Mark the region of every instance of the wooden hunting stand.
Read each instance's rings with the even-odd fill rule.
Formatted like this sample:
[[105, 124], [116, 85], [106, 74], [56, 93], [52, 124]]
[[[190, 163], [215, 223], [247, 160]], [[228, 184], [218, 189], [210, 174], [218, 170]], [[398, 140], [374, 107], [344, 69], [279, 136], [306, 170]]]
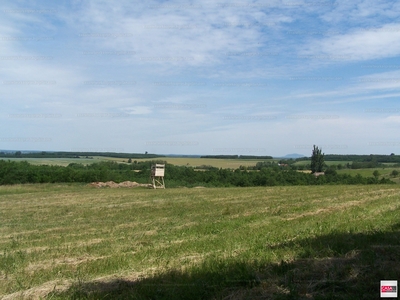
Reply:
[[156, 164], [151, 166], [151, 180], [152, 186], [154, 189], [161, 188], [165, 189], [164, 177], [165, 169], [165, 164]]

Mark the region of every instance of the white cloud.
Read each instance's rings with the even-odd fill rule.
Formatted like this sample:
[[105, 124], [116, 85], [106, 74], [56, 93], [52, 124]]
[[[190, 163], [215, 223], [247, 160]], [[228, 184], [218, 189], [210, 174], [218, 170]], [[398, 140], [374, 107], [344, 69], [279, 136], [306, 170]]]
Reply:
[[360, 25], [365, 25], [369, 26], [379, 24], [382, 20], [386, 21], [390, 18], [397, 18], [398, 16], [399, 3], [396, 1], [385, 1], [363, 0], [354, 0], [352, 1], [334, 1], [335, 5], [332, 9], [322, 14], [320, 19], [335, 25], [341, 25], [337, 23], [349, 23]]
[[387, 24], [378, 28], [360, 28], [346, 34], [337, 35], [312, 42], [307, 47], [301, 54], [306, 55], [317, 55], [338, 56], [342, 58], [342, 61], [357, 61], [370, 60], [398, 56], [400, 53], [400, 45], [398, 42], [400, 38], [400, 25], [396, 24]]
[[[250, 26], [239, 28], [231, 25], [267, 20], [268, 16], [258, 10], [253, 12], [220, 8], [215, 6], [205, 6], [201, 8], [171, 9], [166, 12], [162, 7], [151, 7], [152, 3], [138, 4], [137, 10], [141, 13], [132, 13], [132, 4], [128, 2], [113, 3], [112, 6], [95, 3], [94, 1], [89, 1], [78, 14], [75, 20], [71, 21], [71, 25], [76, 27], [75, 31], [82, 31], [82, 27], [78, 27], [78, 21], [82, 21], [85, 25], [84, 43], [89, 47], [93, 46], [111, 49], [134, 49], [137, 53], [136, 57], [132, 58], [131, 63], [162, 65], [184, 65], [200, 67], [209, 65], [226, 59], [226, 51], [234, 51], [238, 52], [253, 51], [259, 47], [259, 42], [263, 39], [261, 31], [263, 26]], [[273, 18], [274, 23], [291, 21], [289, 17], [281, 16]], [[103, 38], [98, 38], [94, 36], [103, 34], [111, 36]], [[94, 37], [90, 37], [91, 33]]]
[[399, 125], [400, 123], [400, 116], [398, 115], [394, 116], [390, 116], [385, 119], [385, 122], [390, 124], [391, 125]]

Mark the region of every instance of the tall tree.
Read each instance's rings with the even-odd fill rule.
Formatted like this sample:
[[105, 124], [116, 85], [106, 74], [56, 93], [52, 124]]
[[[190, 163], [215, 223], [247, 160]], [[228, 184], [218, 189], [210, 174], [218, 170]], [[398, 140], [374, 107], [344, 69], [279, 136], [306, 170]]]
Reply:
[[324, 154], [322, 154], [322, 149], [320, 149], [314, 145], [313, 148], [311, 159], [311, 169], [312, 173], [318, 172], [322, 172], [323, 171], [324, 163]]

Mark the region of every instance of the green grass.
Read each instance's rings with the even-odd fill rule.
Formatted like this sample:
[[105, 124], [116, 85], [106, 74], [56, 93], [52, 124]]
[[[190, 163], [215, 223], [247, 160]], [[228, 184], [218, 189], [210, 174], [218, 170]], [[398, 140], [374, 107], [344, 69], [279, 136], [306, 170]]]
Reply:
[[348, 174], [353, 176], [359, 174], [362, 176], [369, 177], [373, 176], [374, 171], [377, 170], [381, 176], [386, 176], [391, 174], [393, 170], [399, 170], [399, 168], [368, 168], [366, 169], [347, 169], [337, 170], [338, 174]]
[[382, 176], [389, 176], [392, 171], [395, 170], [399, 170], [399, 168], [394, 168], [386, 167], [384, 168], [375, 168], [355, 169], [347, 169], [337, 170], [338, 174], [348, 174], [353, 176], [359, 174], [362, 176], [368, 177], [372, 177], [373, 175], [373, 173], [376, 169], [380, 174]]
[[310, 297], [317, 299], [375, 299], [379, 297], [379, 280], [395, 279], [400, 273], [400, 186], [328, 186], [149, 190], [145, 189], [96, 189], [81, 185], [44, 184], [0, 186], [0, 297], [47, 297], [51, 299], [242, 299], [266, 298], [277, 299], [294, 299]]
[[399, 168], [394, 168], [386, 167], [384, 168], [378, 168], [358, 169], [347, 169], [337, 170], [338, 175], [339, 174], [348, 174], [352, 176], [359, 174], [364, 177], [373, 177], [373, 173], [376, 169], [379, 173], [379, 178], [384, 178], [382, 177], [388, 178], [393, 181], [397, 183], [400, 183], [400, 178], [399, 176], [395, 177], [393, 177], [389, 174], [391, 174], [393, 170], [395, 170], [399, 171]]

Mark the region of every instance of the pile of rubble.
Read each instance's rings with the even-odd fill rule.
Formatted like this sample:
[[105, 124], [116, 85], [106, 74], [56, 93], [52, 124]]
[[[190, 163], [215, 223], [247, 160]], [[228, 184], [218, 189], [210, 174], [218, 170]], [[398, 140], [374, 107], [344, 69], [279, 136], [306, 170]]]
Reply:
[[93, 182], [87, 185], [98, 188], [105, 187], [116, 188], [125, 187], [129, 188], [138, 187], [152, 187], [152, 185], [150, 184], [141, 184], [136, 182], [126, 181], [120, 183], [116, 183], [114, 181], [110, 181], [106, 182]]

